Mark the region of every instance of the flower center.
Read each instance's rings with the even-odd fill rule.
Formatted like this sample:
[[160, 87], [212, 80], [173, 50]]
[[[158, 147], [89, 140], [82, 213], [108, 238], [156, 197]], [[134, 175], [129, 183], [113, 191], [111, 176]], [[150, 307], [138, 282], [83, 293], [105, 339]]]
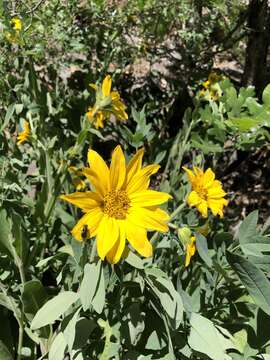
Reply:
[[202, 186], [197, 186], [195, 191], [196, 191], [201, 199], [206, 200], [207, 200], [207, 196], [208, 194], [207, 189], [206, 189]]
[[125, 219], [128, 210], [130, 206], [130, 201], [125, 190], [112, 190], [104, 196], [104, 205], [103, 209], [104, 213], [108, 215], [109, 217], [113, 217], [117, 219]]

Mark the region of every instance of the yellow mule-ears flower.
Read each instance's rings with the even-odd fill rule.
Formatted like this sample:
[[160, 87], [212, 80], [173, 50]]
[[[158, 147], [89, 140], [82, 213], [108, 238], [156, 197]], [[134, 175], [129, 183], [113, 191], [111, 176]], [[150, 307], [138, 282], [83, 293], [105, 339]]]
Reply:
[[18, 134], [17, 139], [17, 145], [21, 145], [22, 144], [30, 139], [30, 135], [31, 135], [30, 129], [28, 121], [25, 120], [23, 126], [23, 131]]
[[142, 158], [145, 150], [140, 149], [130, 161], [127, 165], [121, 147], [117, 146], [113, 151], [111, 163], [109, 167], [98, 153], [92, 150], [88, 151], [88, 160], [90, 167], [83, 168], [83, 172], [93, 188], [93, 191], [81, 192], [77, 192], [67, 195], [62, 195], [61, 198], [79, 207], [85, 213], [75, 226], [72, 231], [73, 236], [80, 242], [85, 238], [81, 234], [88, 228], [88, 237], [96, 237], [97, 247], [97, 253], [102, 260], [106, 257], [110, 263], [115, 263], [119, 262], [125, 248], [126, 240], [141, 256], [148, 257], [152, 255], [152, 246], [147, 237], [147, 230], [151, 230], [165, 232], [169, 231], [166, 223], [169, 219], [168, 214], [159, 208], [159, 205], [168, 201], [171, 197], [169, 194], [148, 189], [150, 181], [150, 176], [156, 173], [159, 169], [159, 165], [153, 164], [142, 168]]
[[179, 238], [182, 242], [186, 251], [185, 263], [185, 267], [188, 267], [190, 263], [191, 259], [194, 255], [196, 251], [196, 238], [195, 236], [191, 236], [191, 231], [188, 227], [178, 228], [178, 236]]
[[209, 167], [204, 173], [203, 169], [193, 166], [193, 171], [184, 167], [182, 168], [186, 171], [193, 190], [189, 194], [187, 200], [188, 204], [192, 207], [195, 206], [205, 219], [208, 215], [208, 208], [210, 208], [214, 216], [218, 215], [223, 218], [223, 207], [228, 205], [228, 201], [223, 197], [227, 194], [223, 190], [221, 182], [215, 179], [215, 174]]
[[101, 86], [94, 84], [89, 84], [96, 92], [96, 101], [93, 107], [88, 108], [87, 116], [89, 120], [93, 123], [96, 128], [104, 128], [104, 121], [109, 119], [110, 115], [112, 114], [119, 120], [123, 121], [128, 119], [128, 116], [125, 110], [126, 108], [122, 101], [121, 101], [119, 93], [116, 91], [111, 91], [112, 83], [111, 75], [107, 75], [103, 81]]

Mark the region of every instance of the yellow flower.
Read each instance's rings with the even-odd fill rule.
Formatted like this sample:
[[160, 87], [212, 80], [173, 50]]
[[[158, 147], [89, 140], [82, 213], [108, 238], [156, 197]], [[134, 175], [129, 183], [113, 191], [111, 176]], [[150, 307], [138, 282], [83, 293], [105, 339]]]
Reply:
[[18, 134], [17, 139], [17, 145], [20, 145], [26, 141], [29, 140], [31, 132], [30, 133], [30, 129], [28, 121], [25, 120], [23, 126], [23, 131]]
[[167, 232], [169, 227], [165, 224], [169, 219], [168, 214], [157, 206], [166, 202], [172, 197], [169, 194], [148, 189], [151, 175], [155, 174], [159, 170], [159, 165], [153, 164], [142, 168], [142, 158], [145, 150], [140, 149], [126, 166], [125, 158], [121, 147], [117, 146], [113, 151], [110, 169], [99, 154], [93, 150], [89, 150], [88, 155], [88, 160], [90, 167], [84, 168], [83, 172], [93, 187], [95, 191], [77, 192], [67, 195], [62, 195], [61, 198], [79, 207], [85, 213], [72, 230], [72, 235], [79, 241], [83, 241], [82, 232], [87, 226], [89, 238], [96, 236], [97, 244], [97, 251], [99, 256], [102, 260], [106, 257], [110, 263], [117, 263], [120, 259], [123, 253], [127, 239], [130, 245], [142, 256], [147, 257], [152, 256], [152, 246], [147, 237], [147, 230]]
[[208, 89], [210, 86], [210, 82], [211, 81], [207, 80], [202, 83], [202, 84], [205, 89]]
[[195, 206], [205, 219], [208, 215], [208, 208], [210, 208], [214, 216], [218, 215], [223, 218], [223, 207], [228, 205], [228, 200], [224, 199], [226, 192], [224, 192], [221, 182], [215, 179], [215, 174], [209, 167], [205, 172], [201, 169], [197, 167], [193, 166], [193, 173], [191, 170], [184, 167], [183, 168], [187, 173], [190, 182], [192, 187], [192, 190], [189, 194], [187, 199], [188, 203], [191, 207]]
[[17, 31], [21, 31], [22, 27], [22, 23], [20, 19], [17, 17], [15, 17], [11, 19], [10, 23], [13, 30]]
[[222, 93], [221, 89], [218, 83], [220, 81], [224, 79], [225, 77], [216, 73], [217, 72], [211, 72], [209, 75], [207, 80], [202, 83], [202, 85], [204, 88], [204, 90], [200, 90], [199, 93], [199, 97], [203, 97], [207, 100], [214, 100], [214, 101], [218, 100]]
[[89, 120], [94, 123], [95, 127], [97, 128], [101, 127], [102, 129], [104, 126], [104, 121], [109, 119], [111, 113], [119, 120], [123, 121], [128, 119], [128, 116], [125, 110], [126, 108], [122, 101], [121, 101], [119, 93], [116, 91], [111, 91], [112, 83], [111, 75], [107, 75], [103, 81], [101, 86], [97, 86], [96, 84], [89, 84], [96, 92], [96, 101], [93, 107], [89, 107], [88, 111], [86, 114]]
[[82, 171], [79, 170], [75, 167], [70, 165], [69, 170], [73, 175], [72, 182], [76, 189], [76, 190], [80, 191], [85, 189], [86, 188], [86, 184], [85, 183], [81, 178], [83, 175]]
[[178, 235], [184, 246], [186, 251], [185, 263], [185, 267], [188, 267], [190, 263], [191, 259], [194, 255], [196, 251], [196, 246], [195, 241], [196, 243], [196, 238], [195, 236], [191, 236], [191, 231], [189, 228], [185, 227], [178, 229]]

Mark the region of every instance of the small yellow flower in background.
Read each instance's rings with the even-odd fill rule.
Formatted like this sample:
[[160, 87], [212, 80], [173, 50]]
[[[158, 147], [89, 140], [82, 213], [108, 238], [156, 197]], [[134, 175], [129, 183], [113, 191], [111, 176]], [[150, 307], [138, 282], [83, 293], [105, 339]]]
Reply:
[[223, 207], [228, 205], [228, 200], [224, 199], [226, 192], [223, 190], [221, 182], [215, 179], [215, 174], [209, 167], [204, 173], [203, 169], [193, 166], [193, 171], [184, 167], [183, 168], [187, 174], [193, 190], [189, 193], [187, 201], [191, 207], [195, 206], [205, 219], [208, 215], [208, 208], [210, 208], [214, 216], [218, 215], [223, 218]]
[[97, 253], [103, 261], [105, 257], [112, 264], [119, 262], [122, 256], [127, 241], [141, 256], [146, 257], [152, 256], [152, 246], [147, 237], [147, 230], [166, 232], [168, 231], [168, 227], [166, 223], [169, 219], [168, 214], [159, 208], [159, 205], [168, 201], [171, 197], [169, 194], [153, 190], [149, 190], [150, 176], [156, 173], [160, 165], [154, 164], [142, 167], [142, 161], [144, 150], [140, 149], [130, 161], [127, 165], [121, 147], [117, 146], [113, 151], [110, 168], [98, 153], [92, 150], [88, 150], [88, 162], [90, 166], [81, 170], [95, 190], [84, 192], [77, 192], [67, 195], [62, 195], [61, 198], [79, 207], [85, 213], [72, 230], [72, 235], [79, 241], [83, 240], [82, 232], [87, 228], [89, 237], [96, 236], [97, 244]]
[[22, 29], [22, 21], [17, 17], [15, 17], [10, 20], [10, 26], [11, 24], [12, 31], [5, 31], [4, 33], [7, 40], [12, 44], [17, 43], [20, 41], [20, 33]]
[[195, 236], [191, 236], [191, 231], [188, 227], [178, 228], [178, 236], [180, 240], [181, 240], [185, 248], [186, 252], [185, 263], [185, 267], [188, 267], [190, 263], [191, 259], [194, 255], [196, 251], [196, 238]]
[[112, 83], [111, 75], [107, 75], [103, 81], [101, 86], [94, 84], [89, 84], [96, 92], [96, 101], [93, 107], [89, 107], [87, 114], [88, 119], [92, 122], [96, 128], [104, 128], [104, 121], [109, 119], [110, 115], [112, 114], [119, 120], [124, 121], [128, 119], [128, 116], [125, 110], [126, 108], [122, 101], [121, 101], [119, 93], [116, 91], [111, 91]]
[[22, 21], [17, 17], [15, 17], [11, 19], [10, 23], [13, 29], [13, 30], [20, 31], [21, 31], [22, 27]]
[[83, 175], [82, 171], [77, 169], [76, 167], [72, 166], [70, 166], [69, 169], [70, 173], [73, 175], [72, 178], [72, 182], [75, 187], [77, 191], [81, 191], [85, 189], [86, 188], [86, 184], [85, 183], [81, 178]]
[[31, 134], [29, 125], [28, 121], [25, 120], [23, 126], [23, 131], [18, 134], [17, 139], [17, 145], [20, 145], [29, 140]]
[[215, 72], [211, 72], [209, 75], [207, 80], [202, 83], [202, 85], [204, 88], [204, 89], [199, 91], [199, 95], [200, 97], [204, 97], [212, 100], [218, 100], [222, 93], [221, 89], [218, 83], [219, 82], [225, 78], [223, 75], [220, 75]]

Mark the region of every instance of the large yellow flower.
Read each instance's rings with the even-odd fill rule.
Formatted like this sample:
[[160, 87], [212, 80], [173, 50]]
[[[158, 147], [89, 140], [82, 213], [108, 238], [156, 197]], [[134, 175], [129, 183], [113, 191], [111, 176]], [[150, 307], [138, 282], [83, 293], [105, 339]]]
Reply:
[[67, 195], [60, 196], [61, 198], [79, 207], [85, 213], [72, 230], [72, 234], [77, 240], [81, 241], [85, 238], [82, 233], [87, 229], [87, 237], [96, 237], [97, 243], [97, 251], [99, 256], [102, 260], [106, 257], [110, 263], [117, 263], [120, 259], [125, 248], [126, 238], [129, 243], [141, 256], [148, 257], [152, 255], [152, 246], [147, 237], [147, 230], [152, 230], [164, 232], [168, 231], [168, 227], [165, 222], [169, 220], [168, 214], [157, 206], [165, 202], [172, 197], [169, 194], [148, 189], [150, 181], [150, 176], [156, 173], [159, 169], [159, 165], [153, 164], [142, 168], [142, 158], [145, 150], [140, 149], [126, 166], [125, 158], [120, 146], [117, 146], [113, 151], [110, 169], [99, 154], [93, 150], [89, 150], [88, 155], [88, 160], [90, 167], [82, 169], [84, 173], [95, 191], [77, 192]]
[[25, 120], [23, 126], [23, 131], [18, 134], [17, 139], [17, 145], [20, 145], [26, 141], [29, 140], [31, 132], [30, 133], [30, 129], [28, 121]]
[[215, 179], [215, 174], [209, 167], [205, 172], [201, 169], [197, 167], [193, 166], [193, 173], [191, 170], [184, 167], [182, 168], [187, 172], [190, 183], [192, 187], [192, 191], [190, 192], [187, 199], [188, 203], [191, 207], [195, 206], [205, 219], [208, 215], [208, 208], [210, 208], [214, 216], [218, 215], [223, 218], [223, 207], [228, 205], [228, 200], [224, 199], [226, 192], [223, 190], [221, 182]]
[[119, 120], [127, 120], [128, 116], [125, 110], [126, 108], [122, 101], [121, 101], [119, 93], [116, 91], [111, 91], [112, 83], [111, 75], [107, 75], [103, 81], [101, 86], [97, 86], [96, 84], [89, 84], [96, 92], [96, 101], [93, 107], [88, 108], [87, 116], [90, 121], [93, 122], [96, 128], [102, 127], [103, 129], [105, 120], [109, 119], [111, 113]]

